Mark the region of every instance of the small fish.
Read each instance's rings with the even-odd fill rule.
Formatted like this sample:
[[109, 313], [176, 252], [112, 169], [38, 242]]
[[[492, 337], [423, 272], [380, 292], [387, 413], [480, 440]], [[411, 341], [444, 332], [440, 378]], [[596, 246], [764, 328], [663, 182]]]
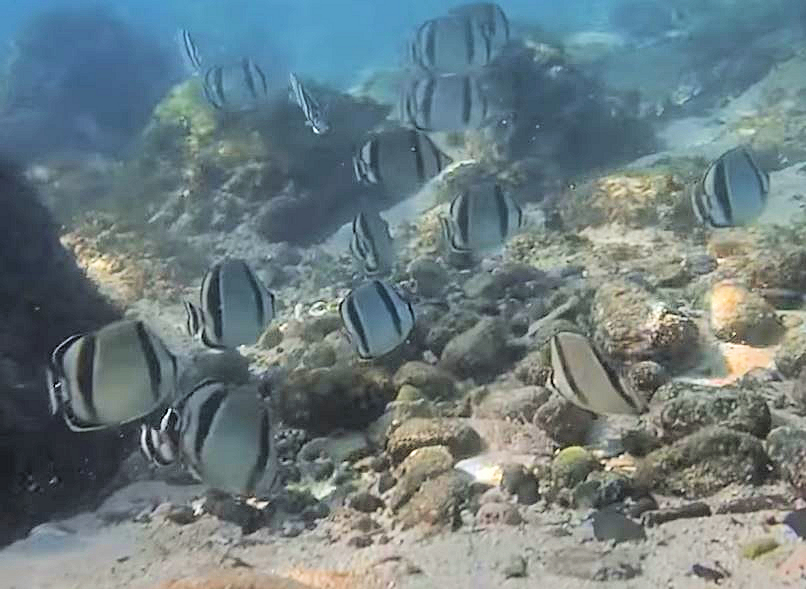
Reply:
[[353, 158], [353, 165], [356, 179], [361, 183], [382, 185], [389, 193], [402, 196], [408, 196], [416, 192], [427, 182], [438, 174], [451, 160], [437, 148], [427, 135], [413, 129], [395, 128], [377, 133], [356, 152]]
[[501, 246], [524, 225], [524, 214], [517, 202], [495, 181], [484, 181], [457, 195], [450, 204], [449, 215], [441, 218], [444, 237], [452, 252], [462, 254], [479, 254]]
[[200, 75], [202, 71], [202, 62], [196, 45], [191, 35], [188, 30], [182, 28], [177, 33], [176, 37], [180, 50], [181, 55], [186, 68], [191, 75]]
[[410, 59], [412, 64], [433, 73], [449, 73], [460, 74], [479, 70], [492, 62], [500, 51], [501, 45], [493, 45], [493, 40], [477, 22], [475, 19], [463, 14], [454, 14], [427, 20], [419, 27], [410, 45]]
[[403, 124], [421, 131], [431, 132], [444, 131], [465, 131], [483, 128], [496, 122], [507, 114], [489, 85], [482, 84], [482, 79], [478, 75], [465, 74], [461, 75], [451, 74], [437, 75], [422, 73], [411, 77], [401, 88], [398, 110], [398, 115]]
[[691, 193], [692, 207], [699, 221], [713, 228], [720, 228], [747, 225], [757, 219], [765, 208], [770, 187], [769, 175], [759, 166], [749, 149], [745, 147], [738, 147], [725, 152], [709, 166], [700, 182], [695, 186]]
[[360, 357], [366, 360], [380, 357], [396, 349], [407, 339], [415, 324], [415, 313], [410, 303], [402, 298], [399, 293], [385, 282], [378, 280], [372, 280], [353, 289], [342, 301], [339, 307], [339, 311], [348, 336]]
[[395, 245], [389, 230], [388, 224], [378, 212], [361, 212], [355, 218], [352, 225], [353, 236], [350, 245], [350, 252], [365, 274], [370, 277], [389, 273], [394, 265], [396, 257]]
[[205, 97], [212, 106], [220, 111], [237, 112], [253, 110], [266, 101], [269, 93], [267, 79], [262, 69], [255, 62], [248, 58], [243, 58], [239, 61], [228, 65], [216, 66], [207, 69], [203, 77], [203, 89]]
[[301, 108], [306, 120], [306, 125], [310, 127], [315, 134], [320, 135], [325, 134], [331, 129], [325, 111], [307, 90], [294, 73], [290, 73], [290, 87], [294, 102]]
[[141, 448], [145, 455], [159, 465], [168, 465], [179, 459], [206, 485], [217, 490], [241, 496], [247, 496], [273, 487], [278, 473], [277, 449], [273, 436], [273, 425], [268, 403], [251, 389], [237, 389], [213, 380], [205, 380], [199, 384], [174, 407], [168, 409], [158, 429], [145, 424], [141, 426]]
[[199, 307], [185, 300], [187, 332], [192, 336], [199, 337], [204, 345], [211, 348], [234, 348], [238, 346], [255, 344], [275, 315], [275, 297], [266, 287], [247, 263], [240, 259], [227, 259], [213, 265], [206, 273], [202, 281]]
[[597, 414], [640, 414], [643, 404], [626, 392], [618, 377], [602, 359], [585, 336], [571, 332], [560, 332], [552, 337], [550, 344], [552, 373], [550, 380], [551, 388], [570, 402], [582, 408]]
[[175, 392], [177, 368], [176, 359], [159, 337], [141, 321], [124, 320], [109, 324], [92, 333], [70, 336], [53, 351], [47, 372], [51, 410], [54, 415], [60, 412], [69, 428], [74, 431], [89, 431], [118, 426], [145, 417], [163, 405]]

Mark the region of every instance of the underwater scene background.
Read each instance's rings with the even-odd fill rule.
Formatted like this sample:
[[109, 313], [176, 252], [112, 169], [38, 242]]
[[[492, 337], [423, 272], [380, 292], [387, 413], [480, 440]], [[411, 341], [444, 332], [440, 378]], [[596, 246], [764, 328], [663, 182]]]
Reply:
[[0, 2], [0, 400], [0, 588], [262, 589], [574, 587], [806, 587], [806, 7], [801, 0], [619, 0], [383, 3], [367, 1]]

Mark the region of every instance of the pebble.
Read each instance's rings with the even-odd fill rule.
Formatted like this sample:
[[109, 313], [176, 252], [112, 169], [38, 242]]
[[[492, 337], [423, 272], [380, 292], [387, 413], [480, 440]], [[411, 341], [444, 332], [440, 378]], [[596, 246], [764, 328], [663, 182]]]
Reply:
[[370, 546], [373, 544], [373, 540], [372, 536], [364, 534], [360, 534], [351, 537], [347, 542], [348, 546], [356, 548], [365, 548]]
[[643, 513], [642, 520], [645, 525], [649, 527], [655, 526], [681, 519], [685, 519], [705, 517], [710, 517], [712, 513], [709, 505], [702, 502], [694, 502], [679, 506], [649, 511]]
[[422, 391], [427, 399], [452, 399], [456, 394], [455, 382], [452, 376], [446, 371], [425, 362], [413, 361], [404, 364], [397, 370], [393, 380], [395, 387], [399, 389], [405, 385], [410, 385]]
[[586, 479], [589, 474], [600, 468], [598, 460], [587, 450], [578, 446], [573, 446], [564, 449], [556, 455], [551, 465], [551, 476], [552, 486], [556, 491], [563, 488], [571, 489]]
[[369, 514], [383, 508], [384, 504], [383, 500], [367, 491], [360, 491], [349, 496], [347, 502], [348, 506], [360, 512]]
[[502, 570], [505, 578], [522, 578], [527, 576], [527, 561], [523, 556], [515, 555], [510, 558], [504, 566]]
[[599, 541], [611, 541], [617, 544], [622, 542], [642, 540], [646, 540], [646, 534], [642, 525], [632, 520], [621, 513], [615, 511], [603, 510], [593, 512], [589, 519], [595, 539]]
[[408, 264], [407, 272], [416, 283], [416, 291], [418, 295], [427, 298], [432, 298], [440, 296], [444, 291], [449, 281], [449, 275], [446, 269], [430, 257], [417, 257]]
[[806, 367], [806, 327], [801, 326], [789, 329], [783, 338], [780, 346], [775, 356], [775, 363], [777, 368], [785, 378], [793, 378], [797, 377], [801, 370]]
[[516, 496], [519, 504], [526, 505], [531, 505], [535, 503], [540, 499], [539, 490], [539, 483], [533, 472], [529, 471], [520, 463], [510, 463], [501, 466], [501, 487], [510, 494]]
[[477, 322], [473, 327], [457, 335], [447, 343], [441, 354], [440, 366], [457, 376], [461, 378], [474, 378], [480, 381], [490, 380], [505, 371], [513, 358], [508, 346], [508, 327], [503, 319], [496, 317], [485, 317]]
[[768, 436], [766, 442], [767, 453], [784, 477], [801, 497], [806, 498], [806, 430], [788, 426], [783, 426], [775, 429]]
[[381, 495], [385, 493], [394, 487], [397, 483], [397, 479], [390, 472], [386, 472], [381, 474], [378, 480], [378, 491]]
[[472, 456], [481, 451], [482, 443], [479, 434], [467, 423], [459, 419], [432, 419], [415, 417], [405, 421], [388, 436], [387, 451], [394, 461], [399, 462], [406, 458], [412, 451], [428, 446], [444, 446], [448, 448], [453, 458], [457, 459]]
[[742, 343], [759, 346], [771, 344], [783, 334], [783, 326], [774, 309], [764, 298], [741, 285], [728, 281], [723, 281], [713, 286], [710, 295], [710, 323], [713, 333], [720, 339], [733, 343]]
[[284, 521], [282, 525], [280, 533], [282, 537], [289, 538], [293, 538], [298, 536], [303, 533], [306, 529], [305, 523], [300, 521]]
[[476, 523], [486, 526], [503, 524], [510, 525], [519, 525], [523, 520], [516, 506], [509, 503], [491, 502], [482, 504], [476, 514]]
[[779, 544], [775, 538], [771, 537], [764, 537], [749, 542], [743, 545], [740, 550], [741, 555], [745, 558], [754, 560], [778, 548]]
[[593, 414], [578, 407], [558, 395], [553, 395], [548, 401], [539, 407], [534, 416], [533, 423], [547, 433], [554, 441], [563, 446], [578, 444], [584, 444], [594, 420]]

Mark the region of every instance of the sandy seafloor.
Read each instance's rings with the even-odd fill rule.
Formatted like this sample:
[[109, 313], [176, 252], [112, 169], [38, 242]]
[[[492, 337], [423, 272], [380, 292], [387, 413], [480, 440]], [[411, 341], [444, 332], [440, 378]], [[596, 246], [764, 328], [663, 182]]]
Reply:
[[[742, 588], [806, 587], [798, 562], [806, 567], [806, 543], [788, 538], [781, 526], [772, 524], [787, 513], [779, 510], [676, 521], [648, 529], [646, 541], [615, 546], [586, 538], [578, 516], [564, 510], [526, 511], [526, 521], [520, 525], [479, 528], [472, 525], [426, 537], [419, 532], [386, 530], [390, 540], [360, 549], [332, 539], [326, 523], [293, 539], [259, 532], [244, 543], [237, 527], [208, 516], [183, 526], [157, 518], [140, 522], [132, 515], [165, 502], [183, 504], [201, 493], [201, 486], [173, 486], [157, 481], [136, 483], [115, 493], [96, 511], [40, 526], [27, 538], [0, 551], [0, 589], [78, 589], [101, 588], [151, 589], [166, 580], [224, 570], [245, 574], [259, 572], [279, 574], [307, 582], [311, 587], [354, 588], [486, 588], [551, 587], [555, 589], [616, 588], [701, 588], [715, 584], [689, 574], [693, 563], [714, 567], [717, 562], [731, 574], [719, 586]], [[752, 112], [764, 86], [764, 80], [711, 117], [676, 120], [661, 133], [671, 153], [712, 157], [743, 139], [727, 130], [726, 123]], [[770, 204], [762, 222], [779, 222], [801, 213], [801, 204], [795, 197], [806, 185], [803, 162], [791, 162], [791, 166], [773, 174]], [[163, 331], [172, 332], [182, 320], [180, 307], [160, 308], [145, 300], [136, 306], [138, 312], [161, 318]], [[783, 545], [770, 554], [753, 561], [742, 556], [739, 547], [764, 536], [775, 536]], [[616, 571], [639, 567], [642, 573], [630, 579], [591, 580], [593, 570]], [[517, 555], [527, 561], [527, 575], [522, 578], [506, 578], [503, 569]], [[803, 75], [800, 67], [789, 72], [777, 70], [769, 76]], [[208, 587], [246, 587], [251, 585], [217, 584]], [[769, 492], [791, 495], [783, 486]], [[638, 167], [659, 155], [636, 161]], [[729, 488], [719, 497], [731, 496]]]

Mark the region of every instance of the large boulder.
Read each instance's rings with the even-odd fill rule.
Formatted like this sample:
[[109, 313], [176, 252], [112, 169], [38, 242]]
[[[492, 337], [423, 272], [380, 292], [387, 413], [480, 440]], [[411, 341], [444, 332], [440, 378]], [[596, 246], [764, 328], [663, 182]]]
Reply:
[[63, 422], [49, 414], [45, 375], [45, 366], [52, 349], [71, 334], [92, 330], [119, 317], [119, 312], [103, 300], [60, 244], [57, 229], [46, 210], [15, 168], [7, 163], [0, 163], [0, 200], [4, 213], [0, 218], [0, 400], [0, 520], [0, 544], [11, 541], [31, 527], [51, 517], [92, 503], [116, 471], [125, 451], [130, 448], [128, 438], [116, 431], [77, 434], [69, 431]]

